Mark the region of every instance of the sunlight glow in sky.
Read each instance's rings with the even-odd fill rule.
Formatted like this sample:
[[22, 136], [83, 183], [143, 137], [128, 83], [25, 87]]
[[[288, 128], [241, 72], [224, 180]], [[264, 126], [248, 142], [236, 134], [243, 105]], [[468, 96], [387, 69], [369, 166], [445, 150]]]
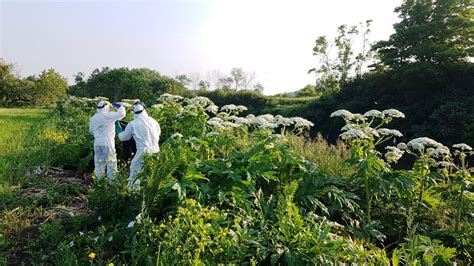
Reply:
[[73, 75], [80, 71], [90, 75], [93, 69], [104, 67], [148, 67], [170, 76], [185, 74], [206, 79], [213, 70], [228, 74], [232, 67], [241, 67], [247, 72], [256, 72], [256, 80], [263, 84], [266, 94], [294, 91], [314, 82], [314, 77], [306, 72], [316, 64], [316, 58], [311, 55], [316, 37], [323, 35], [333, 38], [339, 25], [344, 24], [354, 25], [369, 19], [373, 19], [371, 40], [387, 39], [393, 32], [392, 26], [397, 20], [394, 8], [400, 5], [403, 0], [320, 0], [306, 1], [300, 0], [272, 1], [260, 0], [248, 1], [244, 0], [146, 1], [30, 1], [0, 0], [0, 56], [10, 63], [14, 63], [22, 76], [31, 75], [52, 67], [73, 82]]

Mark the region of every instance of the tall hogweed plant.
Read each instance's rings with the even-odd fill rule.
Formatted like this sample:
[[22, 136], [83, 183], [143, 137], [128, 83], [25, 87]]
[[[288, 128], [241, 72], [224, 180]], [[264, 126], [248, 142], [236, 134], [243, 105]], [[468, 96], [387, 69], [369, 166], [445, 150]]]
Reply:
[[[396, 130], [383, 127], [396, 118], [405, 118], [405, 114], [395, 109], [389, 109], [383, 111], [371, 110], [363, 114], [354, 114], [346, 110], [339, 110], [332, 113], [331, 117], [342, 117], [346, 124], [342, 129], [340, 136], [351, 147], [352, 156], [348, 163], [356, 165], [359, 169], [354, 178], [359, 184], [363, 184], [366, 208], [366, 220], [371, 223], [372, 201], [377, 193], [378, 186], [382, 180], [384, 173], [392, 171], [390, 165], [398, 162], [405, 153], [414, 158], [413, 166], [408, 173], [411, 177], [414, 185], [412, 189], [415, 196], [411, 197], [412, 205], [407, 207], [416, 209], [419, 215], [423, 212], [424, 199], [427, 191], [440, 182], [448, 183], [448, 188], [455, 193], [455, 203], [454, 228], [458, 231], [461, 221], [462, 213], [465, 208], [465, 202], [472, 203], [472, 194], [469, 190], [472, 180], [473, 168], [468, 166], [468, 157], [474, 153], [469, 145], [462, 143], [453, 145], [454, 153], [446, 146], [432, 139], [425, 137], [414, 138], [406, 143], [402, 142], [395, 146], [385, 145], [386, 152], [382, 155], [381, 148], [376, 147], [392, 139], [403, 137], [402, 133]], [[407, 194], [413, 193], [411, 191], [403, 191]]]
[[[397, 110], [393, 109], [389, 109], [383, 111], [371, 110], [363, 114], [354, 114], [346, 110], [339, 110], [332, 113], [330, 117], [340, 117], [344, 119], [346, 125], [342, 128], [343, 132], [339, 136], [348, 143], [352, 151], [352, 155], [349, 163], [357, 166], [358, 170], [354, 180], [359, 184], [363, 184], [364, 190], [366, 209], [366, 218], [368, 223], [371, 224], [372, 200], [376, 195], [383, 173], [388, 171], [389, 167], [376, 147], [396, 137], [402, 137], [402, 134], [397, 130], [382, 127], [388, 124], [395, 118], [405, 118], [404, 114]], [[386, 155], [387, 161], [392, 162], [400, 158], [400, 154], [397, 154], [395, 150], [390, 150]]]

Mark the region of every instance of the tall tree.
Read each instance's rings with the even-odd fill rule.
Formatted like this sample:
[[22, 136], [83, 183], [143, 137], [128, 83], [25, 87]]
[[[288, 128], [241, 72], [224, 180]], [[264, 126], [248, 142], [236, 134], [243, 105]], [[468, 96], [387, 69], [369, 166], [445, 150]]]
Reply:
[[371, 49], [370, 50], [370, 45], [371, 45], [369, 37], [371, 30], [371, 28], [372, 20], [366, 20], [365, 25], [361, 23], [360, 28], [362, 31], [363, 29], [362, 38], [362, 51], [357, 55], [355, 59], [356, 61], [356, 66], [355, 70], [356, 74], [356, 77], [360, 78], [364, 69], [365, 65], [368, 61], [372, 59], [373, 53]]
[[205, 80], [200, 80], [198, 86], [199, 89], [202, 90], [207, 90], [209, 89], [211, 85], [209, 81]]
[[316, 86], [322, 91], [339, 91], [339, 86], [338, 77], [333, 60], [331, 58], [331, 47], [327, 40], [326, 36], [320, 36], [316, 39], [316, 43], [313, 49], [313, 55], [319, 57], [319, 67], [313, 68], [308, 71], [308, 73], [315, 73], [316, 77]]
[[395, 12], [399, 13], [400, 22], [394, 24], [395, 33], [390, 36], [389, 40], [377, 42], [372, 48], [377, 52], [381, 62], [385, 66], [391, 68], [396, 68], [415, 63], [429, 63], [433, 65], [442, 65], [448, 63], [467, 61], [474, 56], [474, 48], [473, 44], [474, 32], [474, 14], [473, 10], [474, 4], [473, 0], [405, 0], [401, 6], [395, 9]]
[[243, 70], [242, 68], [232, 68], [230, 72], [230, 76], [232, 77], [234, 85], [234, 89], [236, 90], [240, 89], [247, 77], [247, 75]]
[[185, 86], [189, 85], [192, 81], [193, 80], [186, 75], [184, 74], [179, 74], [177, 75], [176, 75], [175, 79], [184, 86]]
[[255, 89], [253, 90], [259, 93], [262, 94], [264, 90], [264, 87], [261, 83], [257, 82], [259, 83], [255, 84], [253, 88]]
[[3, 104], [8, 104], [12, 99], [17, 97], [12, 97], [20, 81], [19, 77], [13, 73], [13, 65], [9, 64], [7, 64], [4, 60], [0, 58], [0, 103]]
[[310, 97], [317, 96], [318, 94], [318, 93], [315, 86], [310, 84], [308, 84], [303, 88], [296, 92], [298, 97]]
[[55, 103], [57, 100], [64, 99], [66, 96], [68, 86], [67, 79], [61, 75], [53, 69], [49, 69], [42, 71], [38, 78], [34, 79], [35, 82], [34, 101], [37, 104], [48, 104]]
[[[355, 39], [359, 34], [359, 28], [355, 26], [342, 25], [338, 27], [337, 34], [332, 43], [324, 36], [319, 36], [316, 40], [315, 46], [313, 48], [313, 55], [318, 58], [318, 66], [309, 70], [308, 73], [314, 73], [316, 77], [316, 87], [321, 91], [325, 93], [330, 93], [338, 91], [340, 87], [347, 83], [354, 73], [354, 67], [356, 64], [356, 72], [362, 73], [362, 69], [361, 65], [369, 59], [368, 55], [364, 50], [355, 57], [354, 56], [355, 49], [354, 48]], [[362, 39], [363, 44], [368, 43], [368, 34], [370, 31], [370, 21], [367, 21]], [[332, 48], [336, 48], [336, 52], [332, 52]]]
[[359, 33], [357, 26], [346, 27], [348, 25], [341, 25], [338, 29], [338, 35], [335, 39], [335, 44], [338, 49], [337, 58], [336, 68], [339, 73], [339, 81], [340, 85], [346, 84], [349, 78], [350, 72], [354, 64], [353, 51], [353, 46], [354, 36]]
[[0, 104], [5, 105], [41, 104], [50, 104], [66, 97], [67, 85], [67, 80], [53, 69], [44, 70], [38, 77], [33, 75], [23, 79], [19, 75], [15, 74], [13, 65], [5, 63], [1, 58], [0, 60]]
[[147, 103], [154, 103], [159, 95], [166, 93], [178, 94], [183, 95], [187, 93], [187, 89], [178, 81], [170, 77], [162, 76], [159, 72], [146, 68], [139, 68], [135, 69], [121, 68], [112, 69], [105, 67], [100, 70], [96, 68], [85, 81], [83, 76], [80, 72], [75, 76], [76, 80], [76, 84], [70, 87], [69, 92], [72, 95], [87, 97], [104, 96], [114, 101], [124, 98], [136, 99], [140, 99]]
[[231, 89], [232, 84], [234, 81], [235, 80], [231, 77], [221, 77], [218, 81], [217, 85], [217, 89]]
[[202, 79], [201, 78], [201, 74], [198, 72], [193, 72], [188, 75], [188, 76], [191, 81], [191, 88], [194, 89], [194, 90], [199, 88], [199, 84]]
[[255, 80], [257, 76], [255, 71], [251, 72], [245, 73], [245, 78], [242, 83], [242, 87], [243, 89], [247, 89], [252, 88], [252, 84], [253, 86], [255, 82]]

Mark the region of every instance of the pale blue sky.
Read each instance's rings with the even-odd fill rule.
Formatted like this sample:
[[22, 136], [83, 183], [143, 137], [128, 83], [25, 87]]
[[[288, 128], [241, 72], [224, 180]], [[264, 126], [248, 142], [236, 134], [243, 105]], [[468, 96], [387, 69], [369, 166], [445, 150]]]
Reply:
[[39, 73], [43, 69], [54, 68], [73, 82], [73, 75], [80, 71], [88, 75], [93, 69], [104, 67], [147, 67], [157, 70], [163, 74], [173, 76], [179, 73], [187, 74], [195, 78], [212, 79], [217, 71], [228, 73], [232, 67], [241, 67], [248, 72], [256, 72], [256, 80], [264, 85], [266, 94], [298, 90], [315, 79], [306, 71], [315, 66], [316, 60], [312, 55], [312, 48], [317, 35], [334, 35], [339, 24], [355, 24], [369, 19], [373, 19], [372, 40], [386, 39], [393, 31], [392, 24], [398, 20], [392, 9], [401, 4], [401, 0], [319, 0], [307, 1], [301, 0], [285, 1], [247, 0], [142, 1], [89, 1], [85, 0], [65, 1], [26, 1], [0, 0], [0, 56], [10, 63], [15, 63], [22, 76]]

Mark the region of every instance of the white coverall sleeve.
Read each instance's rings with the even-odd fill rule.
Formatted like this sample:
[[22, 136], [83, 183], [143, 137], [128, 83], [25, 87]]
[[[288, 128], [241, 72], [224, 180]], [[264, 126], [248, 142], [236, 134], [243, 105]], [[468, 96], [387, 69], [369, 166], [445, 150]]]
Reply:
[[122, 105], [116, 112], [111, 112], [107, 113], [107, 118], [113, 121], [120, 120], [125, 117], [126, 113], [125, 109]]
[[126, 129], [122, 132], [118, 134], [120, 141], [126, 141], [131, 139], [133, 131], [133, 124], [129, 123], [125, 128]]

